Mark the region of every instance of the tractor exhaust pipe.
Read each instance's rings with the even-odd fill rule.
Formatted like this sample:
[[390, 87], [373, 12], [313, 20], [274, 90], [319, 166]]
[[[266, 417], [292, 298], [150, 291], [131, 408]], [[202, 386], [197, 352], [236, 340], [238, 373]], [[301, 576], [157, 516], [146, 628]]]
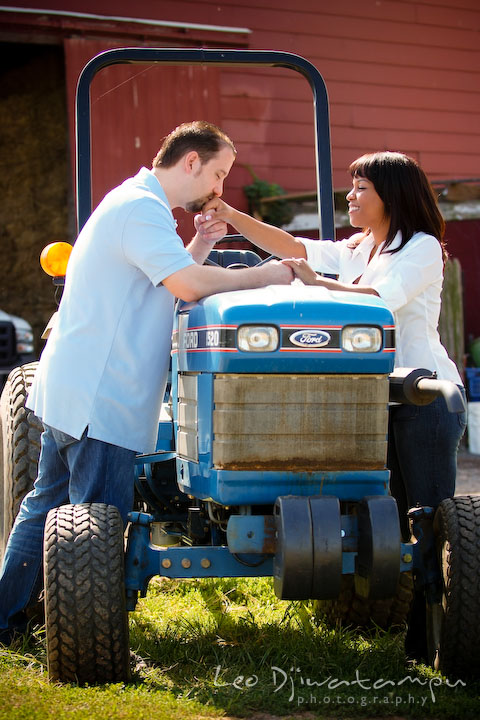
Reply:
[[439, 396], [443, 396], [449, 411], [455, 413], [466, 411], [465, 402], [459, 387], [454, 382], [443, 380], [438, 380], [435, 372], [422, 368], [397, 368], [389, 375], [389, 398], [391, 402], [414, 405], [427, 405]]

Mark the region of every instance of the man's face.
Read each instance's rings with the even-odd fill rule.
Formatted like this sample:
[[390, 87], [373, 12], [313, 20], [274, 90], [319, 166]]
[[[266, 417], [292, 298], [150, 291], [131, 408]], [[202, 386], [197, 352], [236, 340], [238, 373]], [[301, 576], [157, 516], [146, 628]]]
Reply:
[[234, 153], [228, 146], [224, 146], [217, 154], [208, 161], [200, 166], [193, 176], [192, 193], [195, 199], [186, 203], [185, 208], [188, 212], [196, 213], [200, 212], [203, 206], [211, 199], [222, 195], [224, 181], [229, 173], [235, 159]]

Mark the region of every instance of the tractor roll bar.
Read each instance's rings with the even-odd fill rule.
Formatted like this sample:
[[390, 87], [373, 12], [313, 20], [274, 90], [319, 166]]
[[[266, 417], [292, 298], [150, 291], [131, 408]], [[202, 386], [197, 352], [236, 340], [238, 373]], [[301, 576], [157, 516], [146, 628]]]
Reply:
[[174, 65], [185, 65], [199, 63], [224, 66], [236, 66], [240, 65], [281, 67], [297, 71], [307, 79], [312, 89], [314, 106], [316, 169], [320, 238], [334, 238], [334, 219], [328, 96], [323, 78], [315, 67], [303, 57], [286, 52], [247, 50], [143, 48], [120, 48], [102, 52], [90, 60], [82, 71], [77, 85], [76, 104], [77, 208], [77, 224], [80, 232], [91, 212], [91, 125], [90, 87], [95, 74], [105, 67], [116, 64], [129, 64], [160, 63]]

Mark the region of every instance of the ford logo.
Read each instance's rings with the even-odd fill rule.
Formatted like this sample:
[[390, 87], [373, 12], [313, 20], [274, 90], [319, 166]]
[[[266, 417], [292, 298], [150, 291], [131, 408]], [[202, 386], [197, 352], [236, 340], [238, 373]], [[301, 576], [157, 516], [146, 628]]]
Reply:
[[317, 348], [325, 346], [331, 341], [331, 337], [327, 332], [320, 330], [309, 330], [305, 329], [292, 333], [289, 337], [290, 342], [295, 345], [300, 347]]

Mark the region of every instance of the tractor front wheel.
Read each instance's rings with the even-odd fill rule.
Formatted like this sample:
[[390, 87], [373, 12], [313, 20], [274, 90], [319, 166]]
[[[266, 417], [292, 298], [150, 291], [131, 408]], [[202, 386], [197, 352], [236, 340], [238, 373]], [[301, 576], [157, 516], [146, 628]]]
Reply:
[[129, 651], [128, 618], [125, 605], [123, 535], [123, 524], [117, 508], [99, 503], [91, 504], [67, 505], [51, 510], [47, 516], [44, 545], [45, 611], [47, 642], [47, 659], [49, 678], [55, 681], [95, 684], [129, 681]]

